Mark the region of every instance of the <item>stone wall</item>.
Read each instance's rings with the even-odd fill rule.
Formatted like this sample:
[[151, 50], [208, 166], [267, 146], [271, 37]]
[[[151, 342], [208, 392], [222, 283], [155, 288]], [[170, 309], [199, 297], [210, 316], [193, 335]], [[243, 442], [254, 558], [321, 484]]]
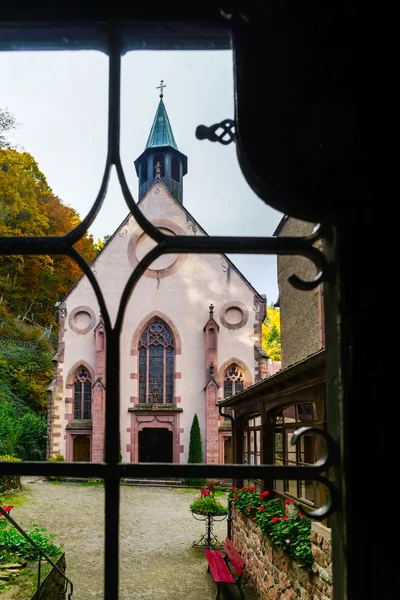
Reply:
[[313, 523], [311, 537], [313, 555], [315, 559], [312, 572], [305, 571], [299, 567], [297, 563], [273, 544], [249, 518], [232, 506], [232, 540], [245, 561], [246, 565], [244, 577], [247, 584], [257, 595], [260, 600], [331, 600], [333, 596], [332, 590], [331, 539], [329, 529], [317, 523]]
[[[320, 285], [310, 291], [297, 290], [288, 281], [289, 277], [294, 274], [306, 281], [312, 281], [317, 274], [317, 270], [311, 261], [301, 256], [281, 255], [277, 258], [281, 329], [282, 365], [283, 369], [302, 360], [320, 350], [324, 345], [322, 315], [322, 289]], [[279, 232], [279, 237], [292, 237], [306, 236], [312, 233], [314, 224], [302, 221], [289, 217], [282, 225]]]

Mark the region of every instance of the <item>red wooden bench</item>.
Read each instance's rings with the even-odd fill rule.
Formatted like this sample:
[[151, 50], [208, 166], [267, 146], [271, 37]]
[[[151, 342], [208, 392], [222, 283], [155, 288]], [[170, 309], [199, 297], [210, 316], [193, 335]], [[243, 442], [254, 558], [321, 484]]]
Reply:
[[[226, 538], [223, 548], [225, 554], [225, 558], [220, 551], [211, 549], [204, 550], [208, 563], [208, 567], [207, 572], [211, 572], [214, 580], [217, 584], [217, 589], [216, 600], [219, 600], [220, 596], [220, 588], [221, 584], [234, 584], [238, 587], [241, 599], [244, 600], [244, 596], [241, 586], [241, 580], [245, 566], [245, 562], [229, 538]], [[229, 563], [233, 567], [234, 575], [229, 567]]]
[[[13, 507], [14, 508], [15, 507], [11, 505], [7, 505], [5, 506], [1, 506], [2, 510], [3, 509], [8, 515]], [[1, 514], [0, 513], [0, 518], [4, 518], [5, 517]]]

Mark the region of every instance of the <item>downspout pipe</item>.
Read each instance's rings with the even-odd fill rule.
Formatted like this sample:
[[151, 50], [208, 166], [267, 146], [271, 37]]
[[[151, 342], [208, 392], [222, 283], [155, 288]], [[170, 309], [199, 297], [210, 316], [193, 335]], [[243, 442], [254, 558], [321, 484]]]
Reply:
[[[225, 418], [228, 418], [231, 422], [231, 430], [232, 434], [231, 436], [232, 452], [232, 456], [235, 457], [235, 445], [234, 447], [235, 442], [234, 429], [235, 420], [233, 416], [227, 414], [222, 412], [223, 407], [217, 404], [219, 415]], [[227, 528], [227, 535], [228, 539], [232, 540], [232, 501], [230, 498], [228, 501]], [[232, 480], [232, 485], [236, 484], [236, 480]]]

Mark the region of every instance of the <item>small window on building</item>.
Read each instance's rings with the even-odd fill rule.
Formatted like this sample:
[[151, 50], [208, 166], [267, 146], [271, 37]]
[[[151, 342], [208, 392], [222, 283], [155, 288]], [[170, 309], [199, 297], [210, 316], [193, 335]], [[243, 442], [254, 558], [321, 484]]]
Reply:
[[153, 164], [153, 176], [155, 177], [157, 173], [157, 168], [161, 169], [160, 170], [160, 175], [162, 178], [165, 174], [165, 157], [163, 153], [158, 153], [154, 155]]
[[[307, 425], [318, 427], [323, 425], [315, 419], [316, 413], [312, 402], [289, 405], [275, 415], [274, 436], [274, 465], [305, 466], [313, 465], [319, 457], [320, 449], [320, 443], [315, 436], [302, 436], [295, 446], [291, 444], [292, 434], [307, 421]], [[324, 500], [321, 496], [323, 492], [317, 482], [288, 480], [281, 481], [276, 480], [274, 486], [276, 490], [283, 493], [288, 493], [301, 500], [307, 501], [318, 508]]]
[[243, 373], [237, 365], [232, 365], [225, 371], [224, 386], [224, 398], [226, 398], [239, 393], [239, 392], [243, 391], [244, 386], [244, 382]]
[[180, 181], [180, 167], [178, 159], [174, 156], [173, 155], [171, 162], [171, 178], [178, 182]]
[[90, 420], [92, 416], [92, 385], [90, 375], [85, 368], [81, 368], [77, 373], [74, 383], [74, 420]]
[[146, 161], [142, 163], [141, 170], [141, 183], [143, 183], [147, 181], [148, 179], [148, 168], [147, 159]]
[[[253, 465], [261, 465], [261, 415], [254, 415], [246, 420], [244, 424], [243, 449], [243, 463]], [[245, 486], [253, 485], [257, 491], [261, 491], [261, 480], [245, 480]]]
[[[233, 364], [228, 367], [225, 373], [224, 384], [224, 398], [227, 398], [240, 392], [244, 390], [244, 382], [243, 373], [237, 365]], [[230, 423], [230, 419], [229, 420], [226, 416], [223, 420]]]

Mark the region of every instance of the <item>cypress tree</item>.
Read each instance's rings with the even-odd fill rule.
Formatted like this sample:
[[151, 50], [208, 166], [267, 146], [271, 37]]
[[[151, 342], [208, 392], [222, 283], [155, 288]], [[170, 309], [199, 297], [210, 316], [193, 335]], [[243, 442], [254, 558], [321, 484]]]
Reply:
[[[195, 413], [192, 423], [190, 431], [189, 451], [188, 460], [188, 464], [203, 463], [202, 450], [202, 445], [200, 427], [198, 417]], [[200, 485], [203, 483], [204, 479], [186, 479], [185, 482], [188, 485]]]

